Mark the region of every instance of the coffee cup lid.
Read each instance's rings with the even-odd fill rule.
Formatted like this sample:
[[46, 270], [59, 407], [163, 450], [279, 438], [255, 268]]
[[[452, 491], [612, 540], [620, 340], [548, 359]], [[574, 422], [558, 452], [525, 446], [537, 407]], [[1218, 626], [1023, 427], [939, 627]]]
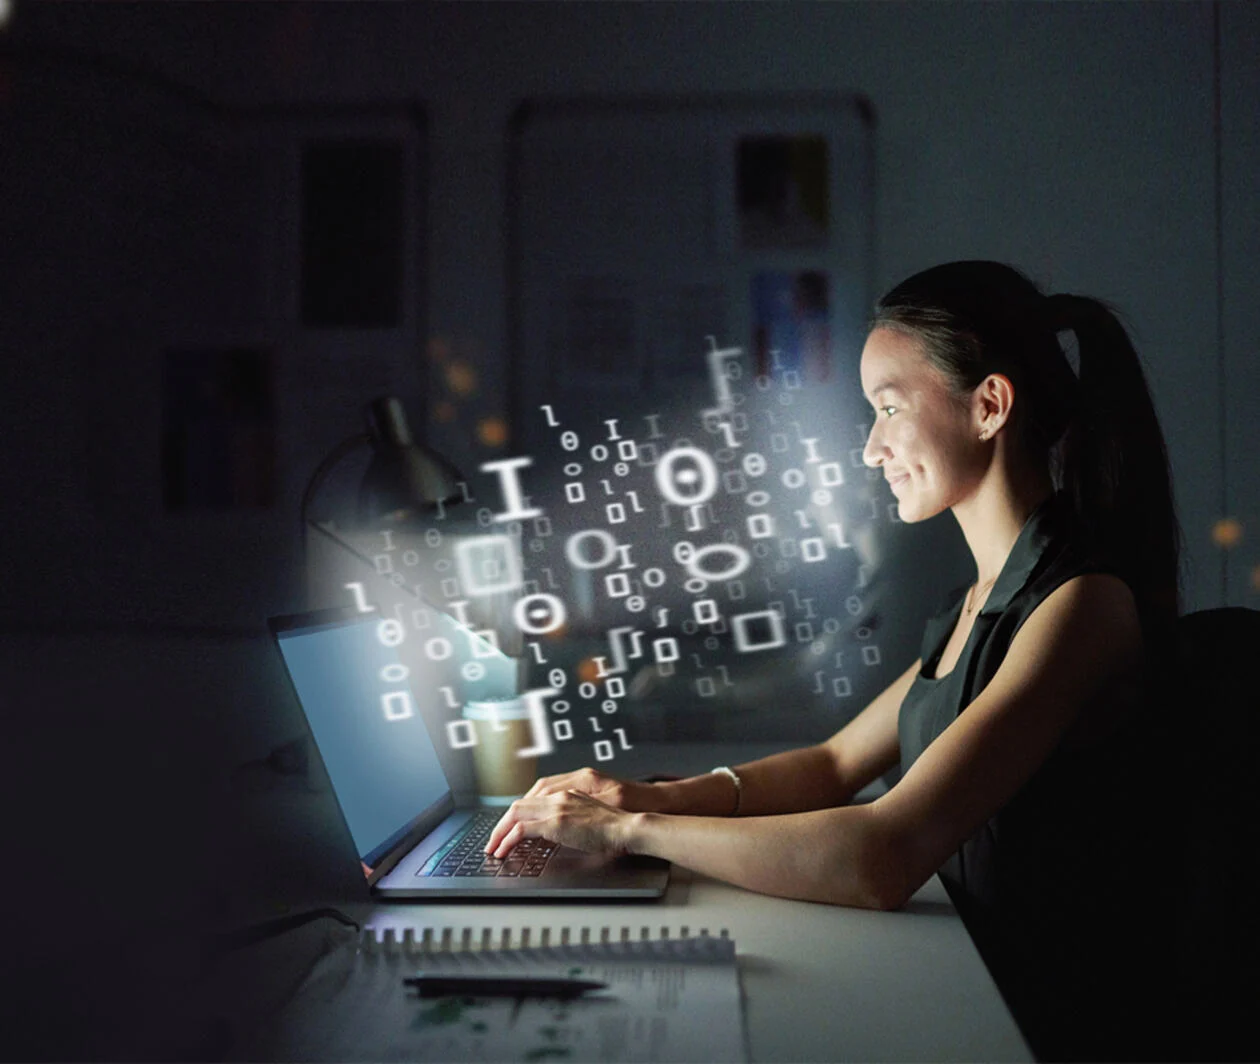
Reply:
[[523, 719], [529, 716], [528, 708], [522, 698], [511, 698], [509, 699], [468, 701], [463, 705], [462, 716], [467, 719], [478, 720], [508, 720]]

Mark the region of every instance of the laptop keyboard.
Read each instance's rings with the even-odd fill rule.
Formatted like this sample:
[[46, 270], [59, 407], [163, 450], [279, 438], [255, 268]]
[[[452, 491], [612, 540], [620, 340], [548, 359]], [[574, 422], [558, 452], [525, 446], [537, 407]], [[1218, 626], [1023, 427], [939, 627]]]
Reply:
[[559, 847], [556, 843], [537, 838], [528, 838], [517, 844], [504, 860], [484, 854], [483, 847], [502, 814], [492, 812], [475, 814], [465, 826], [424, 864], [416, 875], [457, 878], [478, 877], [536, 877], [541, 875], [547, 863]]

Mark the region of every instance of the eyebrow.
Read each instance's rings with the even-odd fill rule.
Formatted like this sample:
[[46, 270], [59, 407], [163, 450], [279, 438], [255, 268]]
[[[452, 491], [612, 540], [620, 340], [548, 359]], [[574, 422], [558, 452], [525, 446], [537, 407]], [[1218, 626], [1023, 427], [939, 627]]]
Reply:
[[874, 387], [870, 394], [872, 398], [867, 401], [873, 403], [874, 399], [882, 392], [886, 390], [901, 390], [901, 386], [898, 381], [892, 378], [886, 378]]

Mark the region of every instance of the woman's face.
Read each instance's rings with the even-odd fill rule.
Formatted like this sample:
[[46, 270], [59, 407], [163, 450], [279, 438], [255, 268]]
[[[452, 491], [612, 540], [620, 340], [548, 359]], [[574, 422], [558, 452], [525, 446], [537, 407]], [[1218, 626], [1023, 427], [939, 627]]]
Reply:
[[987, 464], [987, 448], [980, 443], [968, 405], [953, 395], [943, 375], [929, 363], [919, 340], [900, 331], [877, 327], [869, 336], [862, 352], [860, 374], [864, 394], [875, 410], [875, 419], [862, 455], [867, 466], [882, 468], [898, 504], [899, 517], [906, 522], [922, 521], [967, 498], [975, 490]]

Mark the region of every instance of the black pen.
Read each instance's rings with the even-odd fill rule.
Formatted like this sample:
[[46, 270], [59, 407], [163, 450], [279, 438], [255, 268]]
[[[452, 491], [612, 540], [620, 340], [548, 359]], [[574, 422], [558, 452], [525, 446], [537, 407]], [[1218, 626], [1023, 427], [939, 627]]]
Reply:
[[451, 995], [508, 997], [549, 997], [574, 998], [593, 990], [607, 989], [608, 984], [602, 982], [562, 977], [483, 975], [457, 975], [441, 973], [423, 973], [403, 979], [404, 985], [415, 988], [421, 998]]

